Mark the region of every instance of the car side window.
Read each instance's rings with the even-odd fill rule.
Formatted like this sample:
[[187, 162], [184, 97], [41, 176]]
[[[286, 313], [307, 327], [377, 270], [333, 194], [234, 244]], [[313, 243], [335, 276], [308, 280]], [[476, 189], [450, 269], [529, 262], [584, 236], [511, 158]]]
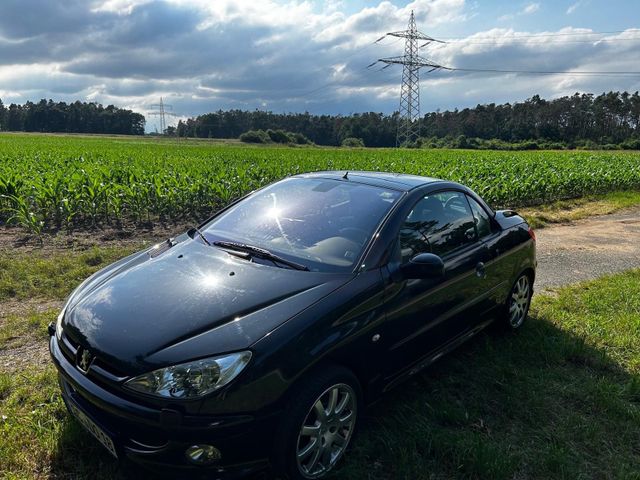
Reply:
[[467, 244], [472, 243], [477, 240], [474, 219], [464, 194], [453, 191], [445, 191], [426, 196], [417, 202], [402, 226], [399, 240], [402, 264], [406, 262], [419, 253], [432, 253], [443, 256]]
[[482, 238], [488, 236], [492, 233], [491, 221], [489, 215], [483, 207], [476, 201], [472, 197], [466, 196], [470, 204], [479, 237]]

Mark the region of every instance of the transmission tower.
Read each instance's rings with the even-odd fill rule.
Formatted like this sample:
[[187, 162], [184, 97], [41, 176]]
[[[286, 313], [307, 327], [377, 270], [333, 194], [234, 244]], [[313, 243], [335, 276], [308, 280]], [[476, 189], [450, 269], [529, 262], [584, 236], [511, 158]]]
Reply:
[[149, 114], [153, 116], [158, 116], [160, 121], [160, 133], [164, 134], [166, 130], [166, 120], [165, 115], [173, 115], [173, 113], [166, 111], [174, 109], [172, 105], [165, 104], [162, 97], [160, 97], [160, 103], [151, 105], [151, 109], [156, 109]]
[[[379, 42], [387, 36], [405, 38], [405, 48], [404, 55], [393, 57], [381, 58], [368, 66], [371, 67], [379, 62], [386, 64], [383, 69], [395, 64], [403, 65], [399, 112], [399, 120], [396, 139], [396, 146], [401, 146], [416, 140], [419, 134], [420, 112], [420, 96], [419, 73], [421, 68], [428, 67], [430, 72], [440, 69], [446, 68], [420, 55], [419, 49], [433, 42], [446, 43], [429, 36], [417, 30], [414, 13], [412, 10], [407, 30], [388, 33], [376, 41]], [[419, 42], [425, 42], [421, 46]]]

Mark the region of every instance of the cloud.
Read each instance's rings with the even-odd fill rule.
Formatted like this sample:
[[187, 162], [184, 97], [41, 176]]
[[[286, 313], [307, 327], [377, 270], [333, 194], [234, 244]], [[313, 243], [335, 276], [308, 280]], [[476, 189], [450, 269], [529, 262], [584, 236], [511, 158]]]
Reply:
[[567, 15], [571, 15], [572, 14], [582, 5], [582, 1], [580, 0], [578, 0], [567, 8], [566, 13]]
[[514, 14], [505, 14], [499, 17], [498, 16], [498, 21], [505, 21], [512, 20], [518, 16], [530, 15], [536, 12], [540, 9], [540, 3], [530, 3], [525, 5], [521, 10]]
[[[190, 116], [225, 108], [266, 108], [275, 111], [309, 111], [313, 113], [390, 112], [397, 109], [401, 68], [394, 66], [381, 71], [379, 65], [366, 69], [377, 58], [402, 54], [404, 40], [388, 37], [378, 43], [373, 42], [386, 32], [406, 29], [410, 11], [414, 10], [419, 28], [428, 33], [456, 28], [469, 22], [476, 8], [462, 0], [416, 0], [402, 4], [383, 0], [347, 14], [341, 1], [263, 0], [69, 0], [61, 3], [48, 0], [3, 0], [0, 4], [0, 96], [5, 103], [49, 98], [66, 101], [89, 100], [131, 108], [146, 114], [162, 95], [179, 116]], [[567, 28], [542, 34], [571, 33], [560, 37], [532, 37], [535, 33], [503, 28], [489, 29], [464, 38], [426, 47], [422, 53], [440, 64], [454, 67], [535, 70], [637, 70], [639, 29], [594, 40], [591, 29]], [[538, 76], [453, 72], [422, 72], [422, 109], [465, 107], [477, 103], [521, 100], [537, 93], [550, 97], [572, 92], [640, 88], [636, 78], [588, 77], [574, 75]], [[532, 14], [541, 6], [530, 2], [514, 15]]]

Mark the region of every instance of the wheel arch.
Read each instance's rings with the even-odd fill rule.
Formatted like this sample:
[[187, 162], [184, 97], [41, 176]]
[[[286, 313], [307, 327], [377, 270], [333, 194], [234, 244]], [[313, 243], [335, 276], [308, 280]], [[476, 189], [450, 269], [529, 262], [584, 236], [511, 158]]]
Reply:
[[360, 397], [360, 403], [364, 403], [365, 390], [362, 379], [357, 370], [351, 367], [348, 362], [341, 361], [339, 357], [329, 355], [318, 361], [298, 375], [296, 379], [290, 384], [280, 399], [280, 403], [285, 406], [290, 402], [292, 397], [304, 387], [305, 382], [317, 372], [321, 372], [330, 369], [344, 370], [354, 376], [357, 382], [356, 386]]

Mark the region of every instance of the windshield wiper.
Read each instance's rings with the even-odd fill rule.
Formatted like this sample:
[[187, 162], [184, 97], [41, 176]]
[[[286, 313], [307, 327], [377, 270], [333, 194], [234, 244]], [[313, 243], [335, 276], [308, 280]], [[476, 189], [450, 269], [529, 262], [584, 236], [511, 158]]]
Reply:
[[199, 229], [198, 227], [192, 227], [190, 231], [191, 233], [195, 233], [199, 235], [200, 238], [204, 241], [206, 245], [210, 246], [212, 245], [211, 243]]
[[309, 271], [308, 267], [304, 265], [285, 259], [267, 250], [259, 247], [238, 242], [224, 241], [216, 241], [212, 244], [226, 249], [246, 252], [257, 258], [260, 258], [273, 261], [290, 267], [297, 270]]

